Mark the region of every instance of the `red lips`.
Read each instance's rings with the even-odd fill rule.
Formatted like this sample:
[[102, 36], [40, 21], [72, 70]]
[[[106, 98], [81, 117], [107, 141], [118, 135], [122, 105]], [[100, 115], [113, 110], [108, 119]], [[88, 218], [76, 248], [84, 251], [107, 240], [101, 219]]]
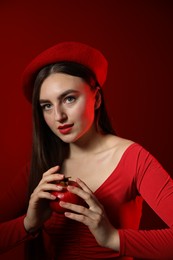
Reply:
[[73, 126], [73, 124], [68, 124], [60, 126], [59, 125], [58, 129], [65, 129]]
[[73, 124], [67, 124], [65, 125], [59, 126], [58, 129], [59, 130], [61, 134], [68, 134], [71, 130], [73, 126]]

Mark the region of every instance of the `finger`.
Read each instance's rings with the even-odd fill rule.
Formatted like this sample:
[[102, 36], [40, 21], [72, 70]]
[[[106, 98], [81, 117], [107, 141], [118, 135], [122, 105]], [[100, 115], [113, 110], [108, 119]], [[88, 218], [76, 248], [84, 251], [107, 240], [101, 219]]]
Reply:
[[64, 175], [62, 174], [55, 173], [47, 176], [45, 176], [41, 179], [40, 184], [44, 183], [57, 182], [57, 183], [62, 180], [64, 179]]
[[89, 193], [78, 187], [69, 185], [67, 186], [67, 190], [74, 194], [78, 195], [80, 197], [85, 200], [87, 200], [92, 193]]
[[88, 216], [86, 215], [89, 215], [88, 210], [86, 207], [79, 205], [67, 202], [61, 201], [59, 203], [62, 207], [75, 212], [78, 213]]
[[84, 191], [80, 188], [79, 188], [72, 186], [68, 186], [68, 190], [71, 192], [72, 192], [83, 199], [86, 203], [88, 206], [89, 207], [85, 207], [74, 204], [64, 204], [65, 206], [65, 208], [71, 209], [81, 214], [85, 214], [88, 215], [87, 212], [89, 211], [85, 211], [84, 213], [84, 209], [88, 210], [89, 209], [90, 209], [90, 213], [88, 214], [91, 214], [91, 212], [97, 213], [101, 214], [101, 213], [103, 209], [102, 205], [99, 202], [96, 198], [92, 193], [90, 194]]
[[84, 224], [87, 226], [91, 225], [91, 220], [86, 216], [78, 214], [76, 214], [72, 212], [65, 212], [64, 215], [69, 218], [75, 220]]
[[56, 196], [48, 192], [41, 191], [37, 193], [31, 195], [31, 202], [37, 203], [40, 199], [44, 199], [55, 200], [56, 198]]
[[48, 192], [55, 191], [62, 191], [63, 189], [63, 187], [59, 185], [49, 183], [47, 184], [43, 184], [38, 187], [35, 191], [35, 192], [46, 191], [50, 191]]
[[76, 181], [83, 190], [87, 192], [92, 193], [91, 189], [84, 183], [81, 179], [77, 178]]
[[[76, 212], [69, 212], [69, 211], [64, 213], [65, 217], [69, 218], [82, 223], [86, 225], [90, 228], [92, 227], [96, 227], [97, 226], [99, 221], [100, 221], [101, 217], [99, 214], [95, 214], [91, 212], [91, 213], [87, 215], [81, 214], [76, 214]], [[88, 211], [89, 213], [89, 210]]]
[[55, 173], [60, 170], [60, 166], [57, 165], [57, 166], [52, 167], [43, 174], [43, 176], [45, 176]]
[[90, 208], [98, 208], [98, 210], [100, 206], [101, 208], [101, 205], [97, 199], [91, 191], [89, 189], [89, 192], [87, 192], [80, 188], [74, 186], [70, 186], [70, 184], [67, 188], [69, 191], [77, 195], [83, 199], [87, 203]]
[[93, 220], [97, 217], [95, 216], [99, 213], [94, 212], [87, 208], [82, 206], [66, 202], [62, 201], [59, 202], [59, 203], [62, 207], [67, 209], [73, 212], [73, 213], [78, 215], [79, 214], [89, 218], [89, 219]]
[[[88, 194], [90, 194], [90, 197], [88, 197], [94, 199], [95, 202], [97, 202], [97, 204], [101, 206], [101, 204], [100, 203], [94, 195], [92, 191], [81, 179], [77, 178], [76, 181], [82, 189], [84, 191]], [[80, 196], [80, 193], [77, 194], [78, 193], [75, 193], [79, 196]], [[77, 192], [79, 191], [75, 191], [73, 192]], [[82, 193], [81, 194], [82, 196]]]

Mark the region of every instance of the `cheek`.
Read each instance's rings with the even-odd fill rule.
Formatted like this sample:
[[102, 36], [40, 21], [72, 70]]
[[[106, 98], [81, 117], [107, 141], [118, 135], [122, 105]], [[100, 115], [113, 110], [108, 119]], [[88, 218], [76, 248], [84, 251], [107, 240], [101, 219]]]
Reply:
[[78, 111], [80, 111], [80, 115], [81, 119], [87, 119], [92, 120], [94, 119], [95, 111], [94, 106], [94, 102], [91, 100], [89, 100], [87, 101], [80, 106]]
[[53, 125], [53, 121], [51, 116], [46, 114], [46, 115], [43, 114], [44, 119], [47, 125], [50, 127]]
[[88, 101], [86, 105], [86, 113], [89, 115], [94, 115], [95, 113], [95, 104], [94, 99], [93, 101], [92, 99]]

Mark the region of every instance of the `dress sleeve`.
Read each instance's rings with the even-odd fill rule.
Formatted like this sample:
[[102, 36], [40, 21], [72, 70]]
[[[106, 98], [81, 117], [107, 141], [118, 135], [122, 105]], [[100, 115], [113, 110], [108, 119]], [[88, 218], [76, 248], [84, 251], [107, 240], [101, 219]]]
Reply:
[[8, 183], [7, 187], [5, 187], [1, 193], [0, 200], [0, 253], [4, 253], [4, 252], [9, 250], [14, 247], [26, 240], [33, 238], [33, 236], [29, 235], [26, 231], [24, 227], [23, 221], [25, 216], [27, 205], [27, 198], [28, 176], [28, 168], [29, 167], [25, 168], [14, 177], [12, 182]]
[[143, 230], [121, 229], [119, 230], [120, 240], [120, 254], [137, 258], [152, 259], [173, 259], [173, 181], [169, 175], [152, 155], [142, 148], [139, 153], [137, 158], [136, 165], [136, 171], [134, 181], [136, 183], [136, 187], [139, 193], [147, 203], [155, 212], [166, 224], [167, 228], [163, 229], [151, 230]]
[[27, 233], [24, 227], [23, 223], [25, 215], [22, 216], [17, 218], [6, 222], [0, 223], [0, 254], [1, 254], [8, 251], [9, 250], [28, 240], [34, 239], [38, 234], [36, 234], [32, 235]]

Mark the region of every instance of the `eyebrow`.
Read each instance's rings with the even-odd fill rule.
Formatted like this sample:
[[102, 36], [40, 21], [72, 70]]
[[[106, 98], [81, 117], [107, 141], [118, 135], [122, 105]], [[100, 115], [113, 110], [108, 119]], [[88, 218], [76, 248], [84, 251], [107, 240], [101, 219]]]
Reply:
[[[79, 93], [79, 91], [72, 89], [68, 89], [68, 90], [62, 93], [58, 98], [60, 100], [64, 98], [65, 96], [71, 93]], [[50, 102], [49, 100], [45, 99], [40, 99], [39, 102], [40, 104]]]

